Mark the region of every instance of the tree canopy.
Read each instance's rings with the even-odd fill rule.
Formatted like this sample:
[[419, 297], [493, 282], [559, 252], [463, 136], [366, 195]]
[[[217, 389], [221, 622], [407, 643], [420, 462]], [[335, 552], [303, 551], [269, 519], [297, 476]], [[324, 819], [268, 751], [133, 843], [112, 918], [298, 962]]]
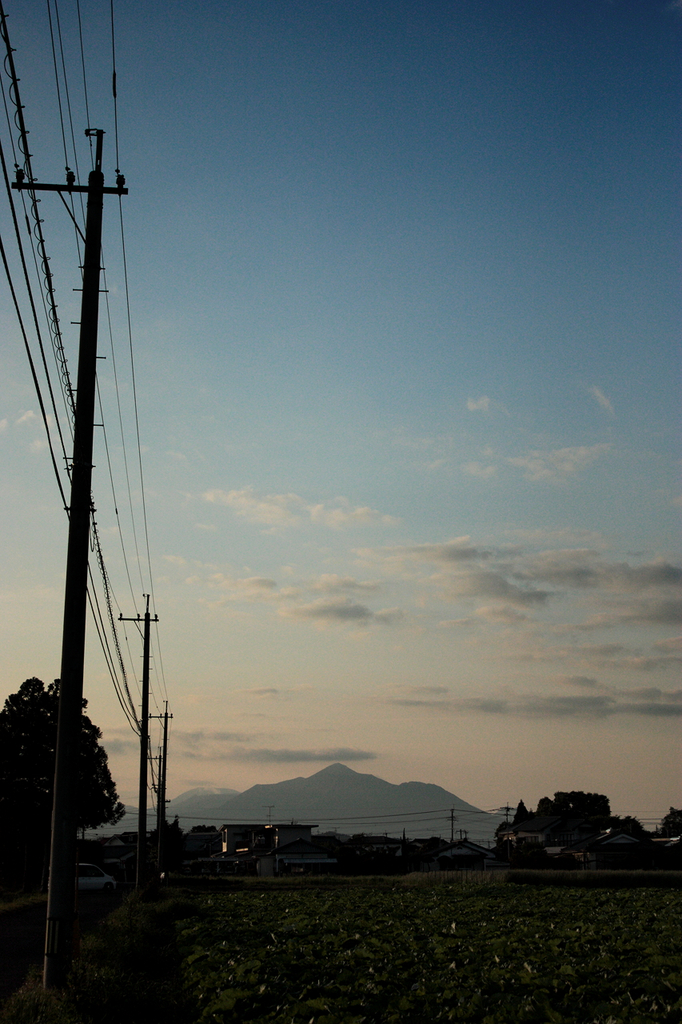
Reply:
[[[25, 681], [17, 692], [8, 697], [0, 714], [0, 825], [5, 841], [1, 852], [3, 874], [17, 875], [19, 851], [25, 865], [24, 875], [36, 876], [36, 859], [43, 860], [45, 845], [49, 844], [59, 696], [59, 681], [46, 685], [35, 677]], [[78, 782], [78, 828], [93, 828], [120, 820], [125, 810], [119, 799], [109, 769], [106, 751], [100, 744], [101, 732], [84, 712], [82, 718]], [[83, 710], [88, 706], [84, 699]]]
[[607, 818], [611, 814], [609, 798], [603, 794], [578, 791], [563, 792], [557, 791], [552, 799], [544, 797], [539, 801], [536, 812], [537, 817], [544, 817], [558, 815], [565, 817], [592, 819], [597, 818]]
[[671, 806], [668, 812], [661, 821], [659, 831], [662, 836], [667, 837], [676, 837], [682, 835], [682, 809], [677, 809]]
[[527, 808], [523, 800], [520, 800], [517, 806], [515, 814], [512, 820], [512, 825], [517, 825], [527, 820], [532, 817], [532, 813]]
[[610, 829], [622, 831], [638, 838], [645, 838], [649, 833], [643, 827], [638, 819], [630, 815], [622, 816], [611, 814], [609, 798], [603, 794], [578, 791], [563, 792], [556, 791], [553, 799], [544, 796], [539, 802], [535, 813], [539, 817], [547, 817], [559, 815], [563, 817], [584, 819], [595, 828], [595, 831]]

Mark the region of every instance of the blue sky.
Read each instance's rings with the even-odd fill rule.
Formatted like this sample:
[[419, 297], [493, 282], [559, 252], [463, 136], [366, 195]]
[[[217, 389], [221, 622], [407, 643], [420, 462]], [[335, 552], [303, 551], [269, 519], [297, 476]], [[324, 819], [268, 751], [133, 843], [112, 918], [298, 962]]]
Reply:
[[[123, 202], [137, 390], [156, 610], [160, 617], [154, 700], [169, 696], [174, 716], [170, 794], [198, 785], [246, 786], [308, 773], [335, 759], [394, 781], [436, 781], [483, 808], [536, 799], [559, 788], [606, 791], [617, 810], [655, 819], [679, 804], [680, 649], [679, 300], [680, 6], [656, 0], [432, 0], [428, 3], [314, 0], [150, 4], [117, 1], [115, 7], [120, 165], [131, 191]], [[58, 673], [65, 529], [16, 325], [3, 284], [2, 493], [3, 688], [9, 693], [33, 673], [49, 680]], [[6, 4], [37, 177], [60, 181], [64, 166], [45, 4]], [[141, 602], [130, 518], [142, 538], [140, 495], [134, 472], [129, 514], [111, 358], [101, 367], [100, 384], [133, 593], [129, 592], [101, 440], [94, 487], [111, 579], [124, 615]], [[82, 9], [91, 124], [105, 129], [105, 172], [113, 184], [114, 152], [109, 4]], [[112, 198], [105, 212], [104, 254], [126, 446], [134, 468], [134, 425], [117, 204]], [[85, 688], [124, 796], [134, 800], [136, 754], [93, 639], [89, 646]], [[41, 204], [68, 353], [75, 366], [77, 257], [63, 208], [53, 196]], [[81, 175], [88, 161], [74, 3], [59, 3]]]

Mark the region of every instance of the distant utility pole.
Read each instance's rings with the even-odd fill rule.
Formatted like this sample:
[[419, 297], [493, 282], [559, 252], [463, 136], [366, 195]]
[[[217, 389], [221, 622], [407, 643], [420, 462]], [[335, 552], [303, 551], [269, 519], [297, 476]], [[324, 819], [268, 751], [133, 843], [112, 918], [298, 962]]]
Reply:
[[149, 717], [163, 719], [163, 731], [162, 750], [159, 759], [159, 778], [157, 792], [157, 870], [160, 878], [165, 871], [165, 832], [166, 816], [165, 811], [166, 797], [168, 731], [168, 721], [174, 717], [168, 713], [168, 703], [166, 700], [164, 715]]
[[454, 814], [455, 807], [452, 807], [450, 814], [450, 842], [454, 842], [454, 824], [457, 819]]
[[72, 958], [76, 915], [75, 897], [77, 852], [78, 762], [81, 734], [90, 520], [92, 505], [91, 493], [102, 224], [104, 194], [127, 195], [124, 178], [119, 173], [115, 188], [105, 188], [102, 170], [103, 130], [87, 128], [85, 134], [96, 139], [95, 165], [89, 176], [87, 186], [76, 185], [73, 173], [67, 169], [67, 184], [42, 184], [26, 179], [25, 171], [18, 167], [13, 188], [20, 190], [88, 193], [83, 270], [78, 366], [71, 481], [59, 699], [45, 952], [43, 982], [45, 989], [65, 985]]
[[[142, 701], [140, 723], [140, 753], [138, 811], [138, 824], [136, 874], [136, 889], [142, 886], [146, 876], [146, 846], [148, 773], [149, 743], [149, 686], [150, 664], [150, 625], [152, 621], [158, 622], [158, 615], [151, 618], [149, 610], [150, 595], [143, 595], [146, 599], [146, 610], [144, 615]], [[129, 621], [138, 622], [143, 621], [139, 614], [132, 618], [119, 617], [119, 621]]]

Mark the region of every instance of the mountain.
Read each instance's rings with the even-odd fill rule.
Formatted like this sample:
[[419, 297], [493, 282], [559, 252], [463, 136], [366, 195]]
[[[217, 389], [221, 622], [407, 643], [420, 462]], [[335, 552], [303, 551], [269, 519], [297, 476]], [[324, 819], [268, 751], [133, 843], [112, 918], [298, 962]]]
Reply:
[[222, 822], [218, 820], [222, 814], [222, 809], [231, 798], [239, 795], [239, 791], [233, 789], [212, 787], [208, 788], [200, 787], [188, 791], [168, 802], [166, 812], [167, 820], [171, 821], [176, 815], [180, 818], [181, 827], [188, 832], [193, 826], [203, 824], [213, 824], [219, 827]]
[[[191, 790], [169, 803], [168, 818], [178, 814], [183, 829], [202, 823], [219, 825], [226, 822], [250, 823], [301, 821], [317, 824], [320, 832], [335, 830], [348, 835], [358, 832], [400, 835], [405, 830], [409, 838], [439, 835], [449, 838], [454, 824], [454, 835], [458, 838], [462, 828], [473, 841], [486, 842], [493, 838], [495, 828], [503, 820], [501, 815], [483, 811], [437, 785], [415, 782], [392, 784], [373, 775], [361, 773], [337, 762], [308, 777], [300, 777], [278, 783], [256, 785], [242, 793], [229, 797], [230, 791]], [[455, 821], [451, 822], [452, 808]]]

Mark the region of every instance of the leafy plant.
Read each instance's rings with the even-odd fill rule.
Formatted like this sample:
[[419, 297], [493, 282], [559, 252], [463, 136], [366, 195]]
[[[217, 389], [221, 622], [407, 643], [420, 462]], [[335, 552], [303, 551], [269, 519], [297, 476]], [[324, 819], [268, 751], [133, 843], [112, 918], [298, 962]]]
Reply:
[[200, 1008], [200, 1024], [361, 1024], [426, 1024], [435, 1021], [475, 1021], [481, 1024], [511, 1024], [515, 1022], [608, 1024], [682, 1021], [680, 894], [669, 890], [592, 890], [473, 885], [466, 887], [321, 890], [258, 893], [246, 891], [202, 900], [207, 917], [181, 926], [178, 938], [186, 984]]

